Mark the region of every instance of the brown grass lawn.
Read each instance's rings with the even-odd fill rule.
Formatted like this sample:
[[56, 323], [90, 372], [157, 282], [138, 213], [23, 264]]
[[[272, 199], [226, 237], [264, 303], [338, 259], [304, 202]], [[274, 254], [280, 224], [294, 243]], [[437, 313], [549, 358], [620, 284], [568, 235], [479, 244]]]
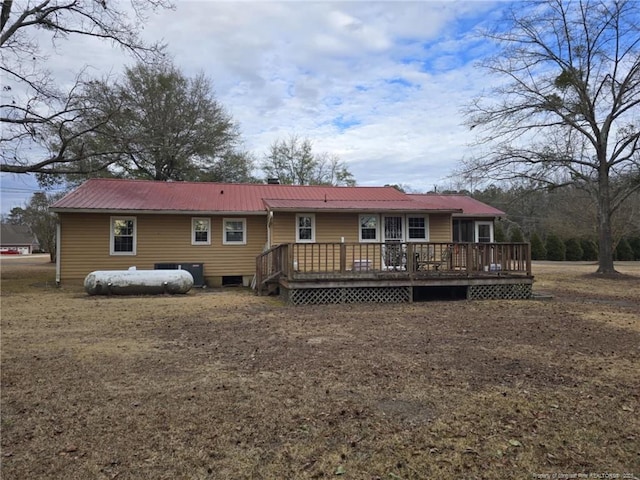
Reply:
[[310, 478], [391, 479], [596, 478], [639, 478], [640, 468], [640, 264], [618, 265], [629, 276], [620, 280], [590, 277], [594, 265], [538, 263], [534, 265], [535, 291], [554, 295], [547, 301], [440, 301], [402, 305], [366, 305], [289, 307], [241, 289], [194, 291], [182, 296], [132, 297], [88, 297], [81, 289], [54, 287], [54, 268], [41, 257], [29, 261], [2, 258], [1, 329], [1, 469], [2, 479], [301, 479]]

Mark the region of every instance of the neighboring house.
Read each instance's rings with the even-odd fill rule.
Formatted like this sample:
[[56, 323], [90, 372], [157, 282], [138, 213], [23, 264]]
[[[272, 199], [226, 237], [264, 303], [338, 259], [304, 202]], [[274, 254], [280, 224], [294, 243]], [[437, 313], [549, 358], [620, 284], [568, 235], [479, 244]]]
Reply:
[[[206, 284], [212, 286], [256, 281], [259, 288], [268, 281], [279, 281], [285, 290], [292, 286], [285, 281], [300, 280], [302, 274], [321, 276], [324, 280], [341, 281], [358, 273], [387, 272], [391, 269], [426, 277], [428, 264], [444, 263], [445, 250], [449, 251], [446, 268], [458, 268], [464, 265], [453, 262], [450, 246], [454, 240], [454, 226], [471, 224], [478, 232], [478, 241], [493, 240], [493, 218], [504, 213], [463, 196], [423, 195], [407, 195], [391, 187], [350, 187], [168, 182], [104, 179], [91, 179], [55, 203], [50, 209], [59, 215], [57, 280], [61, 282], [79, 282], [91, 271], [129, 268], [149, 269], [178, 264], [196, 264], [201, 266]], [[315, 284], [314, 288], [321, 288], [329, 284]], [[389, 255], [393, 249], [396, 254], [395, 260]], [[464, 262], [468, 262], [475, 261], [470, 255]]]
[[39, 243], [28, 227], [24, 225], [7, 224], [3, 223], [0, 227], [0, 253], [5, 254], [15, 253], [16, 254], [30, 254], [39, 249]]

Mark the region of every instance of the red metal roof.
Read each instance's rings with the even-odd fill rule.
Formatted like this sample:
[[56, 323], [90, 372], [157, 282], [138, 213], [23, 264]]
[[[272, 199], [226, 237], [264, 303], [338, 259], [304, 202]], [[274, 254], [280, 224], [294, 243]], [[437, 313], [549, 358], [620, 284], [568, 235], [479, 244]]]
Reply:
[[120, 211], [179, 212], [222, 212], [263, 213], [267, 211], [266, 201], [289, 200], [289, 205], [302, 204], [306, 202], [338, 202], [343, 208], [360, 206], [367, 202], [382, 202], [381, 205], [402, 202], [404, 206], [415, 204], [406, 195], [391, 187], [347, 187], [256, 184], [232, 184], [189, 182], [162, 182], [135, 180], [103, 179], [90, 179], [58, 201], [51, 207], [53, 211]]
[[437, 211], [479, 216], [496, 216], [504, 213], [469, 197], [458, 195], [407, 195], [392, 187], [348, 187], [257, 184], [234, 184], [191, 182], [163, 182], [136, 180], [106, 179], [90, 179], [55, 203], [51, 208], [56, 211], [146, 212], [164, 213], [230, 213], [263, 214], [270, 210], [399, 211]]
[[411, 194], [410, 196], [418, 200], [428, 206], [437, 206], [446, 205], [450, 208], [461, 210], [458, 216], [462, 215], [467, 216], [480, 216], [493, 217], [505, 215], [505, 212], [479, 201], [467, 195], [445, 194]]
[[451, 212], [451, 208], [425, 208], [424, 204], [415, 200], [405, 196], [405, 198], [398, 200], [308, 200], [280, 199], [265, 199], [265, 204], [273, 211], [283, 210], [298, 211], [302, 210], [309, 211], [321, 210], [328, 211], [416, 211], [424, 212], [426, 210], [435, 211], [443, 211]]

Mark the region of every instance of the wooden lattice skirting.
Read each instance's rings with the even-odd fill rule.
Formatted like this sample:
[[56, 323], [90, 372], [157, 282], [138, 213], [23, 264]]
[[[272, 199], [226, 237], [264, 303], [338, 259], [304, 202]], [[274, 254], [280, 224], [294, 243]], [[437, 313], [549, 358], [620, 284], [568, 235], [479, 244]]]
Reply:
[[[394, 287], [345, 287], [323, 288], [305, 288], [289, 289], [281, 287], [280, 292], [282, 299], [287, 303], [296, 305], [315, 304], [375, 303], [407, 303], [412, 301], [412, 286], [396, 286]], [[519, 283], [517, 284], [505, 284], [471, 285], [467, 286], [467, 299], [472, 300], [503, 299], [530, 299], [532, 295], [532, 285], [528, 283]]]
[[467, 292], [467, 298], [471, 300], [492, 299], [530, 299], [532, 295], [532, 288], [531, 284], [504, 284], [500, 285], [469, 285]]
[[353, 287], [331, 288], [303, 289], [281, 289], [281, 292], [286, 302], [296, 305], [315, 304], [369, 303], [406, 303], [411, 301], [411, 287], [404, 286], [402, 287]]

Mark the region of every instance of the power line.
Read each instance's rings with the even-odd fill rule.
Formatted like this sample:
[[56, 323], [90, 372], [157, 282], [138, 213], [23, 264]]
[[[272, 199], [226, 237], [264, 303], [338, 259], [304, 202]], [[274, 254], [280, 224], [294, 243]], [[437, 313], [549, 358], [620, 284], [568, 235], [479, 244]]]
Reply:
[[0, 187], [0, 191], [4, 192], [13, 193], [25, 193], [48, 192], [53, 192], [66, 191], [66, 188], [59, 188], [45, 189], [41, 188], [15, 187]]

